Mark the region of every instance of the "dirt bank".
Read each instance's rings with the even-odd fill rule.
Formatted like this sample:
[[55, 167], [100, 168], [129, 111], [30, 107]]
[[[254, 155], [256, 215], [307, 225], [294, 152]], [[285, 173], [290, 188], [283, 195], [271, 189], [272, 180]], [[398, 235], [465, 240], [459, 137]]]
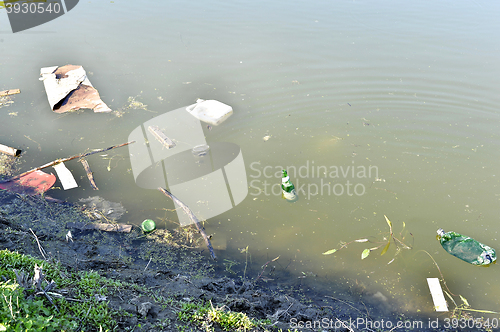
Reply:
[[[158, 230], [146, 235], [137, 226], [129, 233], [108, 232], [97, 230], [80, 230], [70, 225], [111, 222], [123, 212], [119, 204], [108, 202], [100, 206], [93, 206], [88, 202], [103, 202], [103, 199], [91, 199], [79, 204], [49, 201], [45, 197], [16, 194], [0, 189], [0, 250], [4, 250], [0, 256], [0, 277], [5, 281], [16, 278], [12, 271], [13, 263], [17, 270], [33, 276], [33, 265], [42, 262], [29, 260], [25, 265], [11, 262], [22, 258], [9, 254], [15, 252], [43, 260], [49, 275], [60, 276], [52, 293], [55, 298], [55, 305], [44, 299], [39, 303], [49, 310], [48, 315], [62, 316], [63, 321], [69, 326], [67, 330], [84, 331], [201, 331], [211, 330], [300, 331], [318, 330], [341, 331], [390, 331], [394, 328], [371, 328], [383, 320], [395, 322], [411, 321], [409, 317], [386, 308], [379, 300], [372, 303], [347, 301], [328, 296], [317, 286], [309, 287], [295, 276], [287, 274], [286, 268], [278, 274], [271, 266], [262, 274], [260, 266], [251, 268], [244, 261], [244, 273], [235, 274], [231, 269], [233, 261], [226, 259], [225, 270], [211, 260], [207, 250], [198, 249], [205, 245], [194, 227], [179, 228], [172, 230]], [[423, 325], [412, 329], [420, 331], [446, 331], [446, 329], [432, 328]], [[3, 174], [11, 173], [9, 167], [2, 167]], [[24, 290], [25, 295], [33, 297], [34, 291]], [[355, 291], [366, 296], [366, 291], [361, 288]], [[429, 317], [412, 317], [425, 322]], [[57, 312], [56, 306], [66, 309]], [[371, 294], [375, 300], [378, 294]], [[67, 235], [71, 230], [71, 240]], [[413, 330], [407, 327], [400, 330]], [[10, 311], [14, 319], [14, 311]]]
[[[290, 329], [289, 321], [292, 316], [299, 321], [308, 321], [331, 315], [334, 308], [320, 308], [314, 305], [301, 303], [282, 290], [276, 288], [272, 290], [259, 287], [250, 279], [217, 277], [212, 262], [206, 254], [191, 248], [198, 238], [197, 234], [184, 230], [175, 231], [159, 230], [146, 236], [137, 228], [128, 233], [71, 230], [73, 241], [66, 239], [67, 232], [66, 223], [91, 222], [80, 206], [49, 202], [40, 197], [26, 196], [0, 191], [0, 249], [6, 249], [35, 257], [60, 264], [61, 268], [70, 271], [96, 271], [103, 277], [122, 282], [122, 287], [111, 290], [104, 296], [116, 322], [115, 330], [154, 331], [200, 330], [204, 322], [217, 330], [222, 328], [220, 324], [207, 321], [207, 316], [194, 321], [189, 313], [204, 307], [218, 309], [222, 312], [239, 312], [258, 323], [253, 329], [260, 330]], [[98, 330], [100, 326], [93, 326], [90, 321], [85, 323], [83, 330]], [[338, 306], [335, 311], [349, 313]]]

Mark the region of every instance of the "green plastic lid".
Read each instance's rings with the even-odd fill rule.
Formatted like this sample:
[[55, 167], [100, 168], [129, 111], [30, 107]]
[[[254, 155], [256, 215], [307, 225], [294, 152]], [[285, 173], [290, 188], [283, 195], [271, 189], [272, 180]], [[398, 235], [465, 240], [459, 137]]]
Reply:
[[154, 221], [150, 219], [147, 219], [143, 221], [141, 227], [144, 232], [147, 233], [152, 231], [155, 230], [156, 226]]

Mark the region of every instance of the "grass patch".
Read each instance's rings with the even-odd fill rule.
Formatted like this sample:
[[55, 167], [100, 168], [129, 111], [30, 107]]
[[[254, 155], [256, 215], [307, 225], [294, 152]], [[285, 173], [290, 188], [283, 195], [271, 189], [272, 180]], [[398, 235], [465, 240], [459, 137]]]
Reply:
[[[108, 308], [107, 303], [104, 299], [117, 288], [122, 286], [121, 282], [116, 281], [102, 277], [96, 272], [90, 271], [70, 273], [63, 270], [58, 263], [48, 263], [42, 260], [3, 249], [0, 253], [0, 279], [5, 280], [0, 283], [0, 331], [63, 331], [86, 330], [85, 327], [107, 331], [114, 329], [117, 325], [113, 317], [113, 312]], [[35, 265], [43, 267], [44, 281], [41, 286], [45, 288], [49, 280], [54, 280], [57, 286], [47, 293], [53, 299], [53, 306], [45, 296], [37, 296], [35, 289], [25, 280], [17, 280], [16, 271], [18, 275], [23, 274], [29, 278], [33, 278]]]
[[271, 323], [269, 320], [258, 320], [250, 318], [244, 313], [231, 311], [223, 306], [221, 307], [214, 307], [211, 302], [206, 303], [183, 303], [181, 309], [178, 313], [178, 320], [192, 322], [202, 326], [207, 331], [214, 331], [213, 326], [215, 325], [226, 331], [247, 331], [262, 327]]

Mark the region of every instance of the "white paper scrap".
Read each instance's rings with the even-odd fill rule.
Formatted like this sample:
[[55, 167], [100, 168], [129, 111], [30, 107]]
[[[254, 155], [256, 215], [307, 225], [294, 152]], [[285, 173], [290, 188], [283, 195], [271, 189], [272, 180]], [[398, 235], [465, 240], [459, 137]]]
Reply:
[[65, 165], [61, 162], [53, 166], [58, 176], [60, 181], [62, 184], [64, 190], [72, 189], [73, 188], [78, 187], [78, 186], [71, 172], [67, 169]]
[[434, 305], [436, 312], [444, 312], [448, 311], [448, 309], [446, 301], [438, 278], [427, 278], [428, 285], [433, 299]]

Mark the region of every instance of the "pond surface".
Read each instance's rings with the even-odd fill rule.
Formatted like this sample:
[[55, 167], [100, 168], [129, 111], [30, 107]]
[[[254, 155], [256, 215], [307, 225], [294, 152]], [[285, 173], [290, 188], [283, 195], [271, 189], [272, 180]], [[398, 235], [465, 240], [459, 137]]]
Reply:
[[[208, 145], [225, 142], [238, 146], [245, 164], [247, 196], [233, 208], [208, 219], [205, 224], [221, 259], [246, 259], [239, 249], [246, 248], [259, 266], [279, 255], [280, 266], [291, 272], [290, 279], [300, 276], [334, 285], [356, 285], [395, 302], [402, 313], [434, 312], [426, 278], [441, 277], [428, 252], [439, 266], [450, 290], [465, 297], [473, 308], [500, 311], [499, 267], [479, 268], [448, 255], [436, 240], [436, 229], [459, 231], [499, 250], [500, 147], [500, 60], [500, 4], [492, 1], [421, 1], [413, 3], [393, 1], [312, 1], [293, 4], [282, 0], [273, 2], [171, 1], [83, 1], [62, 17], [35, 28], [12, 34], [4, 8], [0, 13], [0, 90], [20, 88], [21, 94], [13, 96], [14, 103], [0, 109], [0, 143], [23, 149], [23, 170], [63, 157], [126, 142], [134, 129], [163, 114], [195, 103], [198, 98], [218, 100], [233, 107], [234, 114], [217, 127], [200, 126]], [[160, 227], [176, 228], [177, 217], [172, 202], [156, 190], [144, 189], [135, 180], [127, 147], [87, 158], [100, 191], [94, 193], [79, 162], [67, 162], [80, 187], [69, 191], [51, 190], [49, 195], [72, 201], [98, 194], [108, 200], [122, 203], [128, 212], [119, 222], [137, 224], [149, 217]], [[40, 68], [67, 64], [83, 65], [104, 102], [117, 113], [95, 114], [90, 111], [62, 115], [51, 112], [39, 74]], [[281, 199], [279, 171], [286, 167], [300, 197], [293, 204]], [[414, 249], [397, 251], [393, 242], [385, 255], [380, 256], [390, 229], [383, 215], [391, 219], [395, 237]], [[332, 255], [321, 255], [327, 250], [342, 247], [342, 243], [365, 238], [374, 243], [353, 243]], [[362, 250], [379, 246], [366, 259], [361, 260]]]

